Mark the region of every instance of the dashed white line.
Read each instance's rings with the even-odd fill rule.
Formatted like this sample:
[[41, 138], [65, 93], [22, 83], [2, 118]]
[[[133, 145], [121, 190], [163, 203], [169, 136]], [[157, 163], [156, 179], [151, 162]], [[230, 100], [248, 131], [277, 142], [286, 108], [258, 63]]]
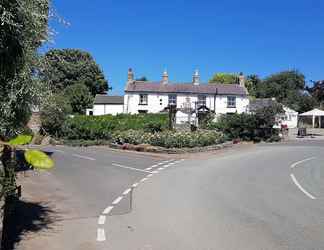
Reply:
[[135, 183], [131, 186], [135, 188], [136, 187], [140, 184], [139, 183]]
[[149, 178], [144, 178], [139, 181], [142, 182], [143, 182], [147, 180]]
[[147, 174], [147, 178], [149, 178], [153, 176], [153, 174], [149, 174], [148, 176]]
[[146, 170], [140, 169], [139, 169], [127, 166], [121, 165], [122, 164], [112, 163], [113, 166], [123, 168], [132, 170], [141, 172], [150, 173], [152, 173]]
[[151, 173], [156, 174], [160, 173], [158, 172], [160, 171], [154, 171]]
[[123, 198], [123, 196], [119, 196], [119, 197], [115, 199], [112, 203], [114, 205], [118, 204]]
[[165, 168], [161, 167], [159, 168], [157, 169], [159, 170], [163, 170]]
[[89, 157], [81, 155], [75, 154], [71, 154], [74, 156], [78, 158], [89, 160], [91, 161], [95, 161], [96, 159]]
[[128, 189], [126, 189], [123, 193], [123, 195], [127, 195], [131, 190], [130, 188]]
[[107, 215], [109, 214], [114, 207], [112, 206], [107, 207], [105, 210], [104, 210], [102, 214]]
[[100, 225], [104, 225], [105, 224], [106, 216], [104, 215], [100, 215], [98, 219], [98, 224]]
[[290, 174], [291, 178], [296, 186], [307, 196], [311, 199], [315, 200], [317, 198], [315, 197], [304, 189], [301, 185], [297, 180], [294, 175], [295, 174]]
[[316, 157], [312, 157], [305, 159], [294, 163], [289, 167], [292, 169], [296, 167], [300, 164], [311, 160], [316, 159]]
[[105, 233], [104, 229], [102, 228], [98, 228], [97, 231], [97, 240], [98, 242], [102, 242], [106, 240]]

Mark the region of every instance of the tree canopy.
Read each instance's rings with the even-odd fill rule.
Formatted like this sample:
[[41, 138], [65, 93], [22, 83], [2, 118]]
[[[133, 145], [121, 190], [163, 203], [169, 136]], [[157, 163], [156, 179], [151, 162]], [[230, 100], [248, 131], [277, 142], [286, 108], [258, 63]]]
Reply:
[[75, 49], [52, 49], [45, 54], [45, 59], [47, 64], [45, 69], [43, 73], [43, 77], [50, 82], [53, 90], [56, 91], [63, 90], [67, 87], [76, 84], [83, 84], [88, 87], [89, 90], [93, 97], [94, 95], [105, 93], [108, 89], [108, 84], [104, 76], [103, 72], [90, 54], [90, 53], [81, 50]]
[[80, 83], [76, 83], [78, 84], [71, 85], [66, 88], [64, 92], [64, 95], [70, 104], [72, 108], [72, 112], [75, 113], [81, 114], [85, 114], [86, 108], [89, 108], [93, 102], [93, 98], [85, 85]]
[[217, 73], [213, 75], [213, 76], [209, 81], [210, 84], [216, 83], [227, 84], [237, 84], [239, 80], [238, 79], [238, 74], [228, 73]]

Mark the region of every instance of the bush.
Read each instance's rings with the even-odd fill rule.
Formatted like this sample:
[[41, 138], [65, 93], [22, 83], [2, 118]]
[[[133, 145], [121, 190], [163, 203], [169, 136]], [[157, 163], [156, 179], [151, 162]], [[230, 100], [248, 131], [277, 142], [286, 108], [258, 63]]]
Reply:
[[72, 117], [66, 120], [62, 128], [61, 135], [63, 137], [70, 140], [110, 140], [112, 133], [118, 130], [122, 131], [131, 130], [139, 130], [149, 132], [159, 132], [167, 128], [168, 123], [168, 119], [167, 115], [163, 114], [145, 114], [133, 115], [125, 114], [121, 114], [116, 116], [109, 115], [101, 116], [86, 116], [80, 115]]
[[65, 97], [58, 95], [54, 96], [52, 96], [48, 98], [48, 99], [43, 106], [42, 104], [40, 115], [41, 122], [42, 126], [42, 130], [51, 135], [56, 137], [60, 135], [62, 130], [62, 126], [67, 118], [67, 114], [69, 114], [72, 110], [72, 109], [68, 101]]
[[185, 132], [180, 132], [168, 131], [153, 133], [147, 133], [143, 131], [137, 130], [129, 130], [127, 131], [118, 131], [113, 134], [113, 141], [119, 143], [128, 143], [137, 145], [140, 144], [149, 144], [155, 146], [159, 146], [169, 148], [182, 148], [186, 147], [190, 148], [207, 146], [221, 143], [224, 141], [221, 133], [213, 131], [207, 131]]

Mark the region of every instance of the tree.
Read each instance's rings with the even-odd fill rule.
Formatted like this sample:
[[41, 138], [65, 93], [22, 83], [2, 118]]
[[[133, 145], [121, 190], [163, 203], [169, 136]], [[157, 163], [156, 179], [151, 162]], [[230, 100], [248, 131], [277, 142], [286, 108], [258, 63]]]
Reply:
[[0, 116], [0, 145], [2, 149], [0, 153], [1, 164], [3, 168], [1, 174], [1, 196], [5, 201], [3, 217], [3, 221], [1, 249], [12, 249], [9, 238], [13, 236], [8, 233], [11, 225], [10, 216], [16, 196], [15, 167], [19, 166], [16, 156], [17, 149], [24, 150], [24, 157], [28, 164], [37, 168], [50, 167], [53, 165], [50, 159], [43, 152], [24, 148], [23, 145], [30, 142], [32, 136], [19, 136], [13, 139], [12, 138], [19, 134], [25, 125], [32, 106], [40, 102], [40, 93], [44, 93], [44, 87], [42, 82], [35, 79], [38, 73], [40, 64], [37, 49], [47, 37], [47, 30], [49, 6], [48, 0], [31, 0], [27, 1], [9, 0], [2, 0], [0, 6]]
[[144, 82], [148, 81], [147, 77], [143, 76], [141, 77], [136, 79], [136, 81], [144, 81]]
[[101, 69], [90, 54], [90, 53], [76, 49], [52, 49], [45, 54], [45, 59], [47, 63], [47, 67], [42, 73], [44, 78], [49, 81], [54, 91], [58, 91], [63, 90], [67, 87], [78, 83], [86, 85], [93, 96], [104, 93], [108, 90], [108, 84]]
[[278, 102], [284, 103], [289, 96], [294, 93], [304, 90], [305, 86], [305, 79], [304, 75], [299, 72], [295, 70], [285, 71], [274, 74], [264, 79], [258, 90], [259, 97], [264, 98], [275, 97]]
[[313, 86], [307, 88], [308, 91], [312, 96], [320, 105], [322, 108], [324, 105], [324, 80], [319, 81], [313, 82]]
[[247, 89], [250, 96], [253, 97], [258, 97], [258, 91], [262, 83], [262, 80], [256, 75], [248, 75], [246, 78], [246, 80], [245, 85]]
[[69, 114], [72, 112], [72, 108], [70, 102], [64, 95], [58, 94], [50, 96], [47, 100], [47, 102], [45, 102], [41, 108], [40, 117], [42, 125], [42, 129], [47, 133], [51, 135], [57, 136], [60, 134], [62, 126], [67, 118], [67, 114]]
[[210, 84], [216, 83], [225, 84], [236, 84], [240, 81], [237, 79], [239, 79], [237, 74], [229, 73], [216, 73], [209, 81]]
[[74, 113], [85, 114], [86, 108], [89, 108], [93, 102], [93, 98], [87, 87], [83, 84], [82, 83], [78, 83], [67, 87], [64, 92], [64, 96], [66, 97], [70, 104], [72, 108], [72, 112]]

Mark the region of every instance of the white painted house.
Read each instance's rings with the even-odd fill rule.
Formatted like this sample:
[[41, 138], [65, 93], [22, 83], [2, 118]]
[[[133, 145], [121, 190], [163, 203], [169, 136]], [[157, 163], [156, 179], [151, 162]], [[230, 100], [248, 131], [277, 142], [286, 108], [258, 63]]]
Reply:
[[236, 113], [246, 112], [249, 102], [248, 93], [244, 85], [244, 77], [242, 74], [239, 78], [239, 83], [227, 84], [211, 84], [201, 83], [199, 73], [198, 71], [194, 72], [192, 83], [173, 83], [169, 82], [169, 77], [167, 72], [164, 72], [161, 81], [150, 82], [138, 81], [134, 80], [134, 74], [131, 68], [128, 72], [128, 79], [125, 90], [124, 103], [124, 112], [132, 114], [145, 113], [157, 113], [163, 111], [170, 105], [174, 105], [181, 111], [178, 111], [179, 114], [183, 113], [184, 119], [177, 119], [177, 123], [185, 122], [188, 116], [185, 111], [189, 109], [196, 110], [200, 109], [202, 107], [217, 114]]
[[94, 100], [93, 108], [91, 109], [87, 109], [86, 112], [87, 115], [92, 115], [97, 116], [111, 114], [111, 115], [115, 115], [124, 113], [124, 97], [122, 96], [112, 96], [97, 94]]

